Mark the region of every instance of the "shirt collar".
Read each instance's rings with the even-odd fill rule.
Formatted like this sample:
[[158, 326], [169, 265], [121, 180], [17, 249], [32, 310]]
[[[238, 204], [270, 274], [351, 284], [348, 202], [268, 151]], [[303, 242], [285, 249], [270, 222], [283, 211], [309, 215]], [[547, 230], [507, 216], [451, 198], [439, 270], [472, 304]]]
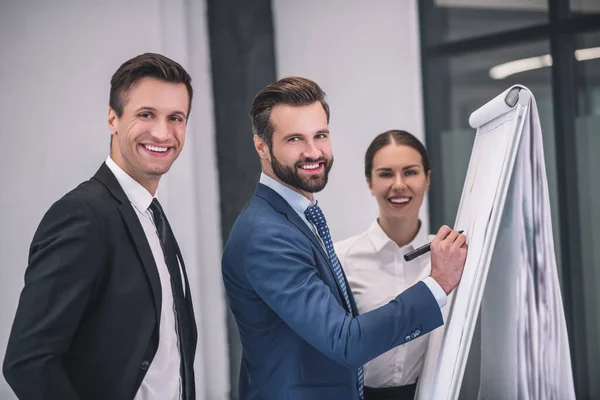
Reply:
[[270, 188], [280, 195], [297, 213], [303, 214], [309, 206], [317, 203], [313, 196], [313, 202], [303, 195], [293, 190], [267, 175], [261, 172], [260, 183]]
[[149, 207], [153, 199], [153, 197], [148, 190], [119, 167], [112, 159], [109, 154], [106, 160], [106, 164], [111, 171], [115, 176], [130, 202], [143, 214]]
[[[376, 218], [371, 225], [368, 231], [368, 234], [376, 252], [378, 252], [386, 245], [390, 243], [398, 247], [394, 241], [385, 233], [379, 224], [378, 220]], [[423, 224], [419, 223], [419, 229], [414, 239], [410, 243], [402, 247], [405, 247], [407, 251], [411, 251], [427, 243], [428, 238], [427, 234], [423, 228]]]

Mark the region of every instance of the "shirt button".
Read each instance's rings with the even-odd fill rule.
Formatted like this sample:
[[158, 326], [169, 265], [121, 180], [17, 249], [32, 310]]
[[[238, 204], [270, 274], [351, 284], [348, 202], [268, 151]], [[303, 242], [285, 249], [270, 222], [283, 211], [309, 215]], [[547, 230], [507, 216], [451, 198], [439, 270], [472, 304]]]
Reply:
[[143, 361], [141, 364], [140, 368], [145, 371], [147, 371], [149, 369], [150, 363], [149, 361]]

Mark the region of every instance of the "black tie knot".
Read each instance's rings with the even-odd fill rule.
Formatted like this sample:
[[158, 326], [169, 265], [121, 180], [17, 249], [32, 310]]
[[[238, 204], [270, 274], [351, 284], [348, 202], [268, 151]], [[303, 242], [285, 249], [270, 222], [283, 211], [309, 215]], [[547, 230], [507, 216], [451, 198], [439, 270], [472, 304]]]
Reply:
[[157, 198], [153, 198], [153, 199], [150, 205], [150, 209], [151, 209], [155, 217], [158, 217], [159, 215], [164, 216], [164, 214], [161, 206]]

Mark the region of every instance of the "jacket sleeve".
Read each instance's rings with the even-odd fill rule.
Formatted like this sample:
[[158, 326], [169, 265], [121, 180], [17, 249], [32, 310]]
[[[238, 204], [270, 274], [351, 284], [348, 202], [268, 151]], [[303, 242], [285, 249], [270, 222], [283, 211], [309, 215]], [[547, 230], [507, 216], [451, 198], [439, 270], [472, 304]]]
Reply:
[[95, 281], [106, 254], [102, 253], [98, 223], [87, 203], [81, 199], [72, 196], [60, 200], [51, 207], [42, 220], [34, 236], [30, 250], [29, 263], [25, 273], [25, 284], [20, 297], [3, 365], [3, 372], [7, 381], [19, 399], [50, 399], [73, 400], [79, 398], [72, 385], [63, 364], [64, 359], [91, 295]]
[[254, 227], [244, 254], [244, 269], [249, 282], [262, 299], [287, 324], [299, 335], [314, 347], [340, 364], [352, 368], [357, 368], [392, 348], [432, 330], [443, 324], [440, 308], [431, 292], [422, 281], [400, 294], [387, 305], [355, 317], [346, 312], [320, 277], [309, 241], [300, 241], [286, 230], [274, 224], [263, 223]]

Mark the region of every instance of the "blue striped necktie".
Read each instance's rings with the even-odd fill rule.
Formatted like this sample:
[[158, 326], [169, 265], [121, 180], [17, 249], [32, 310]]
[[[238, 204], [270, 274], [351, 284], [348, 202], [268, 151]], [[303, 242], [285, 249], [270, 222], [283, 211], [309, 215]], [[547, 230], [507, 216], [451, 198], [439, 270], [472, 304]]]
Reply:
[[[305, 212], [304, 212], [307, 219], [316, 226], [318, 232], [322, 240], [329, 258], [333, 267], [334, 272], [339, 285], [342, 290], [342, 293], [348, 309], [352, 314], [352, 310], [344, 277], [343, 272], [335, 252], [330, 233], [323, 213], [319, 206], [316, 204], [309, 206]], [[363, 369], [361, 366], [358, 370], [358, 387], [360, 398], [363, 399], [364, 383]]]

